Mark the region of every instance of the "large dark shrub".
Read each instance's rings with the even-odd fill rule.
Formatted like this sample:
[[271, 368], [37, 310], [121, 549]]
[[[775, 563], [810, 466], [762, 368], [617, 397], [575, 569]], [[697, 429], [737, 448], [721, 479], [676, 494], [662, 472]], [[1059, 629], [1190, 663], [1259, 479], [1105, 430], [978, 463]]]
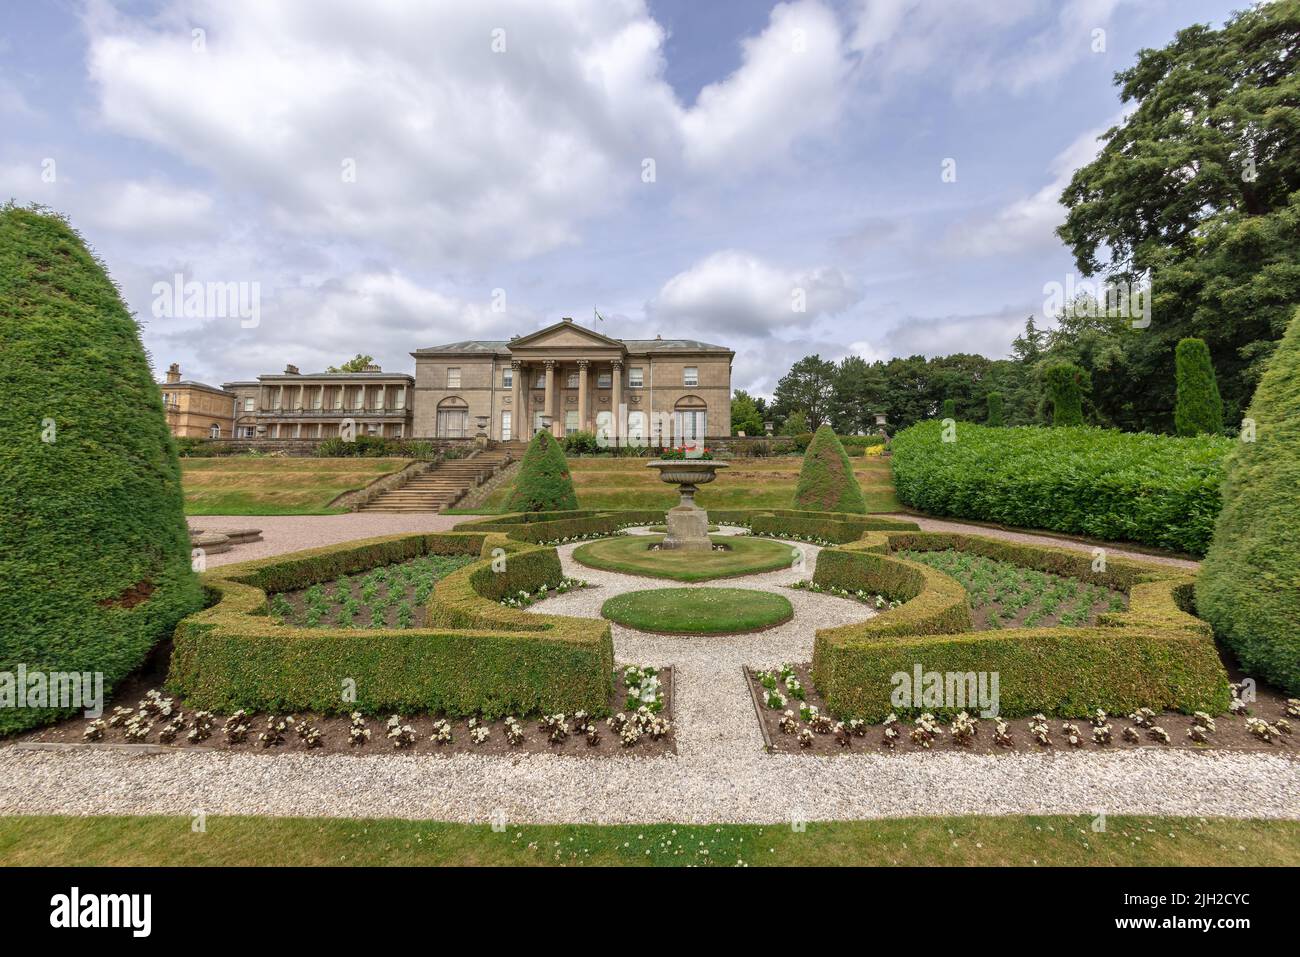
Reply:
[[[191, 567], [177, 456], [136, 325], [105, 270], [63, 218], [11, 205], [0, 208], [0, 421], [0, 672], [102, 672], [105, 696], [187, 614], [201, 605], [201, 591]], [[0, 733], [21, 730], [69, 713], [56, 707], [0, 708]]]
[[1053, 408], [1053, 424], [1057, 426], [1075, 426], [1084, 424], [1082, 401], [1084, 394], [1091, 391], [1091, 382], [1089, 374], [1086, 370], [1069, 363], [1061, 363], [1046, 368], [1044, 375], [1048, 396]]
[[993, 391], [988, 393], [986, 397], [987, 405], [987, 417], [986, 424], [990, 427], [1000, 427], [1004, 424], [1003, 409], [1003, 399], [1001, 393]]
[[1244, 669], [1278, 684], [1293, 694], [1300, 694], [1300, 543], [1297, 538], [1300, 479], [1300, 314], [1298, 310], [1262, 377], [1250, 407], [1241, 438], [1248, 440], [1253, 422], [1254, 441], [1237, 441], [1229, 457], [1222, 490], [1223, 504], [1212, 543], [1201, 570], [1196, 589], [1197, 610], [1237, 654]]
[[506, 506], [507, 510], [513, 512], [555, 511], [577, 508], [577, 497], [562, 447], [548, 430], [541, 430], [532, 439], [522, 460], [511, 497]]
[[795, 507], [809, 510], [865, 513], [866, 503], [844, 448], [829, 425], [822, 425], [814, 434], [806, 451], [795, 493]]
[[1205, 433], [1220, 434], [1223, 430], [1223, 404], [1218, 388], [1208, 348], [1204, 340], [1197, 338], [1184, 338], [1178, 344], [1175, 351], [1176, 379], [1175, 429], [1178, 435], [1189, 436]]
[[1117, 541], [1130, 541], [1202, 555], [1210, 541], [1220, 505], [1219, 482], [1230, 439], [1207, 436], [1186, 438], [1085, 427], [1065, 428], [960, 426], [957, 442], [943, 442], [942, 423], [929, 419], [900, 432], [892, 441], [894, 482], [900, 502], [927, 513], [994, 522], [1022, 528], [1038, 528]]

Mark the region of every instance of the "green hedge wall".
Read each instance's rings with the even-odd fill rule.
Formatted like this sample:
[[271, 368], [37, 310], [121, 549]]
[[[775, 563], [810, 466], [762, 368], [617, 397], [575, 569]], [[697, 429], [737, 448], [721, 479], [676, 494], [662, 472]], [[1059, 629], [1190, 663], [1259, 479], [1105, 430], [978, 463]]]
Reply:
[[[1191, 580], [1162, 566], [1112, 560], [1103, 574], [1089, 573], [1089, 579], [1129, 591], [1129, 611], [1102, 616], [1097, 625], [1084, 628], [1038, 628], [972, 632], [965, 592], [955, 580], [931, 568], [880, 553], [879, 549], [958, 548], [1061, 574], [1076, 573], [1089, 556], [1071, 557], [1067, 550], [995, 541], [984, 537], [870, 533], [849, 548], [822, 550], [815, 579], [851, 590], [862, 588], [906, 600], [901, 607], [861, 623], [818, 631], [814, 642], [813, 681], [834, 714], [877, 721], [892, 711], [893, 674], [911, 673], [916, 665], [939, 673], [998, 672], [1001, 715], [1018, 716], [1039, 712], [1080, 718], [1098, 707], [1119, 714], [1141, 707], [1222, 713], [1231, 697], [1227, 677], [1206, 624], [1189, 615]], [[950, 714], [955, 708], [926, 709], [915, 707], [906, 714], [928, 710]]]
[[994, 428], [959, 423], [956, 442], [943, 443], [939, 423], [921, 422], [899, 433], [892, 442], [894, 483], [899, 499], [911, 508], [934, 515], [976, 519], [1022, 528], [1038, 528], [1114, 541], [1127, 541], [1199, 555], [1207, 549], [1220, 506], [1220, 479], [1231, 440], [1213, 436], [1184, 438], [1092, 428]]
[[[613, 646], [607, 622], [525, 614], [497, 604], [505, 591], [557, 583], [561, 574], [554, 549], [530, 548], [497, 535], [447, 533], [387, 537], [224, 567], [205, 576], [205, 584], [220, 598], [217, 604], [182, 621], [177, 629], [168, 684], [190, 707], [226, 711], [241, 707], [258, 710], [385, 713], [434, 711], [456, 716], [526, 714], [550, 711], [607, 713], [613, 692]], [[297, 588], [428, 552], [483, 555], [483, 559], [438, 582], [428, 606], [428, 625], [418, 629], [368, 629], [304, 628], [283, 625], [266, 616], [266, 590]], [[343, 700], [344, 680], [355, 681], [356, 702]], [[504, 559], [504, 570], [492, 571], [495, 548]]]

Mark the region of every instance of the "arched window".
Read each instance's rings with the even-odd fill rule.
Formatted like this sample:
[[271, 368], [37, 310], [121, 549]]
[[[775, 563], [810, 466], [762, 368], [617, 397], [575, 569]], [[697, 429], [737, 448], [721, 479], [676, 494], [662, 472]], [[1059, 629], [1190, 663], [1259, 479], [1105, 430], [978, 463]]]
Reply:
[[687, 395], [678, 400], [674, 406], [674, 444], [690, 448], [696, 446], [702, 447], [707, 433], [707, 404], [699, 396]]
[[210, 438], [215, 439], [220, 439], [221, 429], [219, 424], [214, 423], [210, 426], [209, 433]]
[[436, 411], [436, 421], [435, 436], [442, 438], [465, 438], [468, 434], [468, 403], [462, 398], [458, 396], [452, 396], [439, 401]]

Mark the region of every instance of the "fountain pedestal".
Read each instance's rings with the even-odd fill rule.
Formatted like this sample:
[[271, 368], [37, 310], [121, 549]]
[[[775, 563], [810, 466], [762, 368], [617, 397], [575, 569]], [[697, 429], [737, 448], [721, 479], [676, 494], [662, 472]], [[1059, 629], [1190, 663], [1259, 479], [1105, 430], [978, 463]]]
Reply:
[[648, 467], [659, 469], [661, 480], [680, 486], [680, 503], [666, 512], [667, 534], [660, 547], [665, 549], [711, 551], [712, 543], [708, 536], [708, 513], [694, 503], [694, 495], [699, 485], [714, 481], [718, 469], [727, 468], [727, 463], [708, 460], [687, 460], [655, 460], [648, 463]]

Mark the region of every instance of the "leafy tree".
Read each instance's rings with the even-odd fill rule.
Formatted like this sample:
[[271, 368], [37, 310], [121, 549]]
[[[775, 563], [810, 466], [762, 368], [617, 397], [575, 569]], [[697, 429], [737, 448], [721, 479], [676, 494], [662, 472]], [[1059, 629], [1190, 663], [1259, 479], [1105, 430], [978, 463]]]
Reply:
[[1177, 434], [1187, 436], [1204, 433], [1219, 434], [1223, 429], [1223, 405], [1218, 389], [1208, 349], [1204, 340], [1187, 337], [1179, 342], [1175, 354], [1177, 391], [1176, 395], [1175, 424]]
[[807, 417], [802, 410], [797, 410], [786, 417], [782, 424], [781, 435], [791, 436], [809, 433], [809, 429]]
[[525, 512], [571, 510], [578, 507], [577, 497], [564, 453], [557, 439], [547, 429], [535, 433], [523, 457], [511, 496], [506, 507], [511, 512]]
[[883, 362], [868, 363], [862, 356], [848, 355], [837, 364], [834, 373], [830, 421], [836, 432], [843, 435], [866, 434], [874, 429], [874, 413], [886, 409], [887, 385]]
[[1003, 424], [1003, 411], [1002, 396], [1000, 392], [991, 391], [986, 395], [987, 407], [987, 413], [986, 424], [991, 427], [1001, 427]]
[[732, 434], [736, 435], [743, 431], [748, 436], [761, 436], [765, 433], [764, 420], [756, 402], [748, 393], [742, 390], [737, 390], [734, 394], [731, 404], [731, 416]]
[[[202, 607], [202, 592], [192, 568], [177, 456], [137, 326], [109, 275], [66, 221], [51, 213], [0, 205], [0, 384], [5, 396], [0, 433], [0, 673], [15, 674], [20, 663], [32, 672], [102, 673], [104, 694], [143, 662], [155, 644], [171, 635], [180, 618]], [[0, 736], [66, 715], [56, 707], [0, 708]]]
[[[1182, 337], [1204, 338], [1214, 358], [1218, 381], [1228, 415], [1236, 420], [1300, 297], [1300, 84], [1300, 2], [1287, 1], [1257, 5], [1228, 19], [1220, 30], [1201, 24], [1185, 28], [1165, 48], [1140, 50], [1134, 66], [1116, 75], [1123, 102], [1131, 106], [1123, 122], [1106, 132], [1098, 159], [1076, 171], [1060, 199], [1070, 212], [1058, 231], [1083, 273], [1130, 281], [1150, 274], [1152, 281], [1152, 323], [1133, 337], [1125, 350], [1127, 388], [1135, 401], [1128, 427], [1169, 428], [1174, 386], [1168, 355]], [[1146, 402], [1161, 404], [1162, 413], [1154, 413]]]
[[834, 389], [835, 364], [815, 355], [798, 360], [778, 383], [774, 391], [774, 409], [779, 417], [783, 418], [796, 411], [802, 411], [813, 429], [830, 419]]
[[354, 358], [346, 361], [339, 366], [329, 366], [326, 371], [330, 373], [352, 373], [364, 371], [366, 367], [372, 365], [374, 361], [372, 356], [358, 353]]
[[1223, 503], [1212, 543], [1201, 568], [1196, 587], [1196, 610], [1237, 655], [1245, 672], [1273, 681], [1290, 693], [1300, 695], [1300, 548], [1295, 534], [1296, 490], [1300, 485], [1300, 313], [1298, 309], [1286, 336], [1279, 345], [1259, 385], [1247, 415], [1254, 424], [1254, 441], [1238, 441], [1229, 456], [1221, 489]]
[[816, 511], [829, 511], [863, 513], [867, 510], [865, 499], [854, 475], [851, 463], [840, 441], [827, 423], [817, 429], [806, 451], [795, 493], [795, 507]]
[[1053, 424], [1057, 426], [1072, 426], [1084, 424], [1082, 400], [1084, 395], [1090, 388], [1088, 373], [1080, 367], [1065, 362], [1047, 367], [1044, 374], [1048, 397], [1053, 410]]

